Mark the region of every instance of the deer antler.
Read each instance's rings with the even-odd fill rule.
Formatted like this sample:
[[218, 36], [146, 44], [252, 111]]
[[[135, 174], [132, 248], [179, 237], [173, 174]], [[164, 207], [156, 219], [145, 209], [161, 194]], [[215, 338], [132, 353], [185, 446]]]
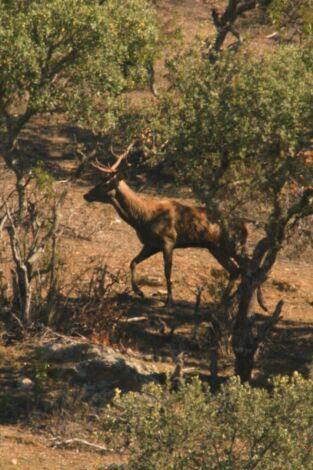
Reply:
[[135, 140], [131, 142], [126, 149], [122, 154], [116, 154], [113, 148], [113, 145], [111, 145], [110, 150], [112, 154], [116, 159], [116, 161], [110, 168], [114, 171], [116, 171], [122, 161], [123, 160], [127, 157], [129, 153], [135, 144], [136, 142], [136, 140]]
[[130, 143], [125, 151], [121, 154], [117, 154], [114, 152], [113, 145], [111, 145], [110, 150], [112, 154], [116, 158], [116, 162], [111, 166], [110, 167], [105, 165], [101, 163], [100, 163], [97, 158], [94, 162], [91, 162], [91, 165], [96, 169], [103, 173], [107, 174], [111, 174], [116, 173], [117, 170], [120, 164], [128, 155], [130, 151], [134, 145], [136, 141], [135, 139], [134, 141]]
[[113, 171], [112, 168], [102, 164], [97, 159], [93, 162], [91, 162], [91, 165], [96, 169], [106, 174], [114, 173], [114, 169]]
[[113, 145], [111, 145], [110, 150], [112, 154], [116, 159], [116, 162], [111, 166], [110, 167], [100, 163], [97, 158], [94, 162], [91, 162], [91, 165], [96, 169], [103, 173], [107, 174], [111, 174], [116, 173], [118, 168], [122, 161], [123, 160], [127, 157], [131, 149], [132, 149], [136, 142], [136, 140], [133, 140], [128, 146], [125, 151], [121, 154], [116, 154], [113, 148]]

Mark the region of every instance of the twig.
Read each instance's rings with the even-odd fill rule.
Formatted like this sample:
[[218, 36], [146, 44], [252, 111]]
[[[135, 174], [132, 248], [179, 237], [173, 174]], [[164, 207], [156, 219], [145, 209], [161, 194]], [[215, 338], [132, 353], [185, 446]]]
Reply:
[[21, 331], [24, 331], [25, 329], [23, 324], [19, 317], [14, 313], [12, 313], [12, 316], [13, 318], [18, 324], [21, 329]]
[[199, 313], [200, 311], [202, 296], [204, 290], [206, 286], [204, 285], [201, 286], [197, 288], [196, 297], [196, 301], [194, 311], [194, 325], [192, 335], [193, 340], [197, 340], [198, 330], [199, 326], [201, 322], [201, 318]]
[[[50, 327], [46, 327], [43, 336], [47, 336], [49, 334], [53, 337], [63, 339], [72, 344], [79, 343], [80, 343], [80, 340], [77, 339], [69, 336], [58, 333], [53, 330]], [[87, 338], [81, 335], [80, 334], [81, 339], [89, 341], [87, 339]]]
[[0, 207], [0, 210], [2, 210], [6, 205], [9, 200], [14, 193], [15, 193], [16, 189], [14, 188], [8, 195], [5, 200], [1, 196], [2, 204]]
[[2, 233], [4, 225], [5, 225], [5, 223], [8, 218], [7, 214], [5, 214], [2, 218], [0, 222], [0, 234]]

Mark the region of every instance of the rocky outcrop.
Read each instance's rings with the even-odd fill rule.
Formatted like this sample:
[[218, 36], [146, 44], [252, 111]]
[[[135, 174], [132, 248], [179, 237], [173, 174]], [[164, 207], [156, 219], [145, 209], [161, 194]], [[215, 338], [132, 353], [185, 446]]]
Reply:
[[45, 344], [38, 349], [39, 356], [42, 361], [50, 364], [54, 364], [53, 370], [56, 375], [64, 380], [68, 380], [71, 385], [75, 384], [84, 385], [88, 401], [105, 401], [113, 395], [115, 389], [119, 387], [123, 392], [139, 390], [143, 384], [152, 381], [163, 381], [165, 376], [157, 371], [155, 367], [137, 359], [132, 358], [115, 351], [111, 347], [93, 345], [87, 342], [80, 342], [70, 343], [64, 340], [60, 341], [53, 341]]

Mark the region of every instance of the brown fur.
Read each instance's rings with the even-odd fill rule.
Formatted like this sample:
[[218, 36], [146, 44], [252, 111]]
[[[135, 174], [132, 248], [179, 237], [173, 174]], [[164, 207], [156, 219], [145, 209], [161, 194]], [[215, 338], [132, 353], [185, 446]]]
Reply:
[[228, 271], [233, 271], [238, 268], [232, 258], [232, 247], [223, 240], [221, 228], [218, 224], [209, 222], [206, 209], [202, 207], [191, 207], [175, 201], [167, 200], [158, 201], [153, 199], [144, 198], [135, 193], [117, 174], [113, 174], [87, 193], [84, 197], [89, 202], [95, 201], [112, 204], [123, 220], [134, 228], [143, 246], [142, 251], [131, 261], [132, 285], [133, 289], [138, 295], [143, 295], [136, 282], [136, 265], [158, 252], [163, 252], [168, 294], [167, 302], [172, 303], [171, 273], [172, 261], [172, 253], [175, 248], [197, 247], [202, 248], [207, 248]]

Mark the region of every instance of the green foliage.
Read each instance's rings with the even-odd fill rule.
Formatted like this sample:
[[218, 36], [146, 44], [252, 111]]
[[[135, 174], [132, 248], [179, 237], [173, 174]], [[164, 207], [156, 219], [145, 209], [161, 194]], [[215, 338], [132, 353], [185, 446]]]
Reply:
[[261, 57], [243, 53], [226, 53], [213, 65], [205, 61], [197, 49], [169, 63], [172, 92], [163, 100], [161, 120], [155, 125], [167, 141], [167, 160], [175, 166], [179, 177], [192, 183], [195, 189], [204, 201], [209, 201], [212, 208], [212, 199], [226, 203], [231, 211], [241, 203], [242, 198], [249, 202], [252, 198], [264, 201], [280, 191], [290, 175], [301, 178], [302, 184], [310, 184], [312, 180], [312, 170], [304, 165], [300, 153], [310, 145], [312, 137], [312, 89], [313, 69], [312, 65], [313, 47], [301, 48], [294, 46], [280, 48], [276, 53]]
[[[238, 280], [237, 285], [231, 278], [221, 301], [226, 319], [231, 317], [231, 342], [235, 357], [235, 372], [244, 380], [250, 380], [255, 353], [279, 317], [283, 304], [279, 302], [269, 320], [257, 326], [251, 300], [255, 292], [266, 280], [285, 241], [289, 241], [300, 221], [313, 216], [313, 166], [306, 163], [306, 156], [312, 150], [313, 94], [312, 90], [313, 74], [313, 44], [281, 46], [275, 52], [258, 55], [245, 52], [224, 51], [213, 63], [204, 56], [198, 44], [188, 52], [177, 57], [168, 64], [171, 86], [166, 96], [161, 100], [159, 118], [153, 121], [154, 132], [159, 134], [159, 139], [166, 142], [166, 153], [160, 151], [153, 159], [163, 160], [172, 166], [179, 180], [191, 185], [204, 203], [211, 221], [219, 223], [222, 234], [220, 242], [210, 250], [231, 276]], [[246, 221], [258, 224], [261, 229], [255, 238], [246, 243], [238, 223], [241, 218]], [[229, 257], [231, 264], [227, 266], [224, 257]]]
[[130, 454], [129, 463], [122, 467], [128, 470], [178, 470], [183, 469], [194, 470], [246, 470], [251, 469], [274, 470], [280, 469], [301, 470], [309, 470], [313, 468], [313, 436], [311, 431], [313, 423], [313, 382], [305, 380], [296, 373], [292, 379], [282, 377], [273, 380], [271, 391], [241, 385], [237, 379], [231, 379], [218, 394], [212, 394], [197, 378], [190, 384], [183, 384], [178, 393], [172, 393], [166, 388], [156, 385], [150, 385], [145, 388], [142, 394], [132, 393], [122, 396], [117, 394], [113, 406], [109, 411], [110, 420], [107, 425], [113, 427], [117, 433], [122, 433], [126, 440]]
[[313, 32], [313, 0], [272, 0], [269, 10], [270, 15], [275, 25], [276, 25], [284, 32], [288, 35], [288, 30], [295, 30], [296, 33], [306, 36], [312, 36]]
[[51, 175], [44, 169], [42, 164], [38, 164], [33, 170], [33, 174], [36, 186], [46, 197], [51, 197], [56, 196], [55, 189], [54, 185], [55, 181], [52, 175]]
[[90, 126], [99, 125], [96, 105], [101, 103], [102, 114], [106, 114], [106, 120], [101, 124], [107, 124], [110, 112], [109, 108], [113, 98], [128, 90], [143, 86], [148, 80], [148, 68], [153, 62], [158, 49], [159, 32], [149, 0], [109, 0], [102, 5], [93, 0], [54, 0], [47, 2], [43, 0], [24, 1], [16, 0], [9, 2], [0, 0], [0, 112], [2, 116], [10, 115], [18, 109], [23, 115], [26, 110], [31, 114], [54, 111], [68, 111], [81, 122], [87, 121]]
[[49, 374], [50, 364], [46, 362], [41, 362], [36, 365], [36, 368], [34, 372], [34, 376], [35, 384], [37, 388], [37, 390], [42, 390], [46, 384], [49, 378]]

